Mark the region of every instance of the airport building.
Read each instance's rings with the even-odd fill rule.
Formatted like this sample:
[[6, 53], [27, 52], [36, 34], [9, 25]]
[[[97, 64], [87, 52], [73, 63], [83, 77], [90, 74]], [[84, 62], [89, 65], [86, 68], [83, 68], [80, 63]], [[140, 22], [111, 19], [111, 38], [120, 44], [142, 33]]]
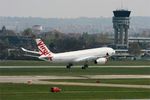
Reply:
[[128, 40], [128, 31], [130, 24], [130, 15], [131, 11], [120, 9], [122, 10], [117, 10], [113, 11], [114, 16], [113, 17], [112, 19], [114, 31], [114, 44], [115, 48], [128, 48], [128, 43], [129, 45]]
[[32, 31], [36, 34], [40, 34], [41, 33], [43, 29], [42, 25], [36, 25], [32, 26]]
[[[119, 59], [135, 59], [137, 58], [137, 55], [130, 54], [131, 52], [130, 45], [134, 43], [138, 43], [136, 44], [140, 45], [139, 51], [140, 55], [139, 54], [138, 58], [142, 59], [141, 58], [146, 56], [146, 58], [147, 56], [149, 60], [150, 58], [150, 48], [146, 47], [145, 45], [150, 43], [150, 38], [136, 37], [129, 37], [129, 35], [128, 31], [130, 27], [130, 17], [131, 11], [122, 9], [120, 10], [115, 10], [113, 11], [113, 15], [112, 19], [114, 31], [114, 36], [113, 40], [114, 42], [112, 46], [116, 51], [116, 58]], [[136, 51], [137, 53], [138, 49], [136, 48], [132, 48], [132, 51]], [[141, 46], [144, 45], [143, 47]]]

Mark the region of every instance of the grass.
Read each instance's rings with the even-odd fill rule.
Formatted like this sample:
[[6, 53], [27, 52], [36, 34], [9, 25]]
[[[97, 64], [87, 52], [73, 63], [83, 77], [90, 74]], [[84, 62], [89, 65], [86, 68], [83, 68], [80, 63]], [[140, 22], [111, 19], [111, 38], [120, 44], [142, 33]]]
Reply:
[[[34, 85], [20, 84], [4, 83], [0, 83], [0, 100], [90, 100], [111, 99], [149, 99], [150, 97], [150, 89], [144, 89], [128, 88], [98, 87], [78, 86], [73, 86], [53, 85]], [[72, 76], [93, 75], [122, 75], [126, 74], [137, 75], [150, 75], [150, 67], [144, 68], [120, 68], [122, 67], [116, 68], [108, 68], [103, 67], [99, 68], [89, 68], [85, 70], [83, 70], [79, 68], [74, 68], [69, 70], [64, 68], [0, 68], [0, 75], [56, 75], [60, 76], [64, 75], [65, 76]], [[19, 61], [15, 60], [17, 61], [0, 61], [0, 66], [53, 66], [53, 64], [47, 62], [41, 61]], [[109, 79], [111, 80], [104, 79], [106, 80], [102, 79], [99, 81], [102, 83], [106, 83], [127, 84], [133, 84], [146, 85], [150, 85], [150, 80], [148, 79]], [[131, 65], [136, 66], [141, 65], [145, 65], [149, 66], [150, 65], [150, 61], [110, 61], [107, 65], [120, 66], [124, 65], [125, 66]], [[63, 81], [78, 82], [93, 83], [97, 81], [95, 80], [88, 79], [84, 80], [51, 80], [54, 81]], [[59, 93], [52, 93], [50, 92], [50, 88], [54, 86], [61, 87], [62, 91]], [[61, 65], [62, 67], [62, 64], [55, 64], [57, 65]]]
[[37, 66], [42, 65], [43, 66], [47, 66], [52, 65], [48, 62], [44, 61], [37, 61], [27, 60], [29, 61], [23, 60], [3, 60], [5, 61], [0, 61], [0, 66]]
[[100, 68], [89, 68], [85, 70], [83, 70], [79, 68], [65, 69], [67, 68], [0, 68], [0, 75], [57, 75], [62, 76], [60, 75], [69, 76], [67, 75], [72, 76], [89, 75], [114, 75], [112, 74], [121, 75], [127, 74], [136, 75], [150, 75], [150, 67], [146, 68], [109, 68], [101, 67], [103, 68], [98, 67]]
[[[62, 66], [63, 65], [64, 66], [67, 64], [54, 64], [49, 62], [41, 61], [36, 61], [28, 60], [30, 61], [16, 60], [7, 60], [5, 61], [0, 61], [0, 66], [56, 66], [54, 65], [59, 66], [59, 65]], [[126, 66], [142, 66], [140, 65], [149, 66], [150, 65], [150, 61], [144, 60], [132, 61], [127, 60], [123, 61], [107, 61], [109, 62], [104, 65], [96, 65], [99, 66], [113, 66], [111, 65], [116, 66], [123, 66], [121, 65]], [[89, 65], [94, 65], [92, 63]]]
[[45, 81], [60, 82], [74, 82], [89, 83], [97, 83], [97, 82], [101, 83], [105, 83], [118, 84], [125, 84], [140, 85], [150, 85], [150, 79], [51, 79], [49, 80], [42, 80]]
[[[137, 89], [121, 88], [103, 87], [97, 87], [79, 86], [72, 86], [54, 85], [35, 85], [17, 84], [8, 84], [4, 83], [6, 84], [0, 84], [0, 99], [3, 100], [92, 100], [109, 99], [146, 99], [150, 98], [150, 89]], [[54, 86], [56, 86], [61, 88], [63, 90], [59, 93], [54, 93], [50, 92], [50, 88]]]

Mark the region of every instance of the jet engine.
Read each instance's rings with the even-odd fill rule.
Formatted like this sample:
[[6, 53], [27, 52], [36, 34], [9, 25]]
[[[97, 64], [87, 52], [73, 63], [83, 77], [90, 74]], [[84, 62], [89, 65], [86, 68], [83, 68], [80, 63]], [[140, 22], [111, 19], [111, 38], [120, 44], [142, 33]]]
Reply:
[[108, 61], [107, 60], [106, 58], [100, 58], [96, 60], [95, 59], [95, 64], [104, 64]]

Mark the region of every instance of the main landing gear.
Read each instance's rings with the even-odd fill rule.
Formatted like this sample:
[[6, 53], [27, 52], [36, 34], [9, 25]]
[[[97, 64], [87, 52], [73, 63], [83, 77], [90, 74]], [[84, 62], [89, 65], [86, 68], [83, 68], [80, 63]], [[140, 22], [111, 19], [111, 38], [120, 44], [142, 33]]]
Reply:
[[65, 67], [68, 69], [72, 68], [70, 67], [74, 65], [71, 63], [70, 63]]
[[82, 69], [84, 69], [88, 68], [88, 64], [84, 64], [82, 67]]
[[[73, 65], [74, 64], [70, 63], [65, 67], [68, 69], [70, 69]], [[84, 69], [88, 68], [88, 64], [85, 64], [80, 68]]]

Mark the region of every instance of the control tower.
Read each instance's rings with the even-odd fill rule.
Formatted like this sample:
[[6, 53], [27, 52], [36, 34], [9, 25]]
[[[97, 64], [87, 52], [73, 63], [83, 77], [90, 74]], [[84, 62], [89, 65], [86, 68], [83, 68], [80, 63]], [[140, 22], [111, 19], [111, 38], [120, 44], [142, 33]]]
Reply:
[[116, 10], [114, 11], [113, 12], [114, 16], [113, 17], [113, 21], [114, 35], [114, 43], [116, 47], [117, 48], [121, 48], [119, 47], [124, 48], [122, 47], [128, 48], [128, 31], [130, 23], [130, 15], [131, 11], [125, 10]]

